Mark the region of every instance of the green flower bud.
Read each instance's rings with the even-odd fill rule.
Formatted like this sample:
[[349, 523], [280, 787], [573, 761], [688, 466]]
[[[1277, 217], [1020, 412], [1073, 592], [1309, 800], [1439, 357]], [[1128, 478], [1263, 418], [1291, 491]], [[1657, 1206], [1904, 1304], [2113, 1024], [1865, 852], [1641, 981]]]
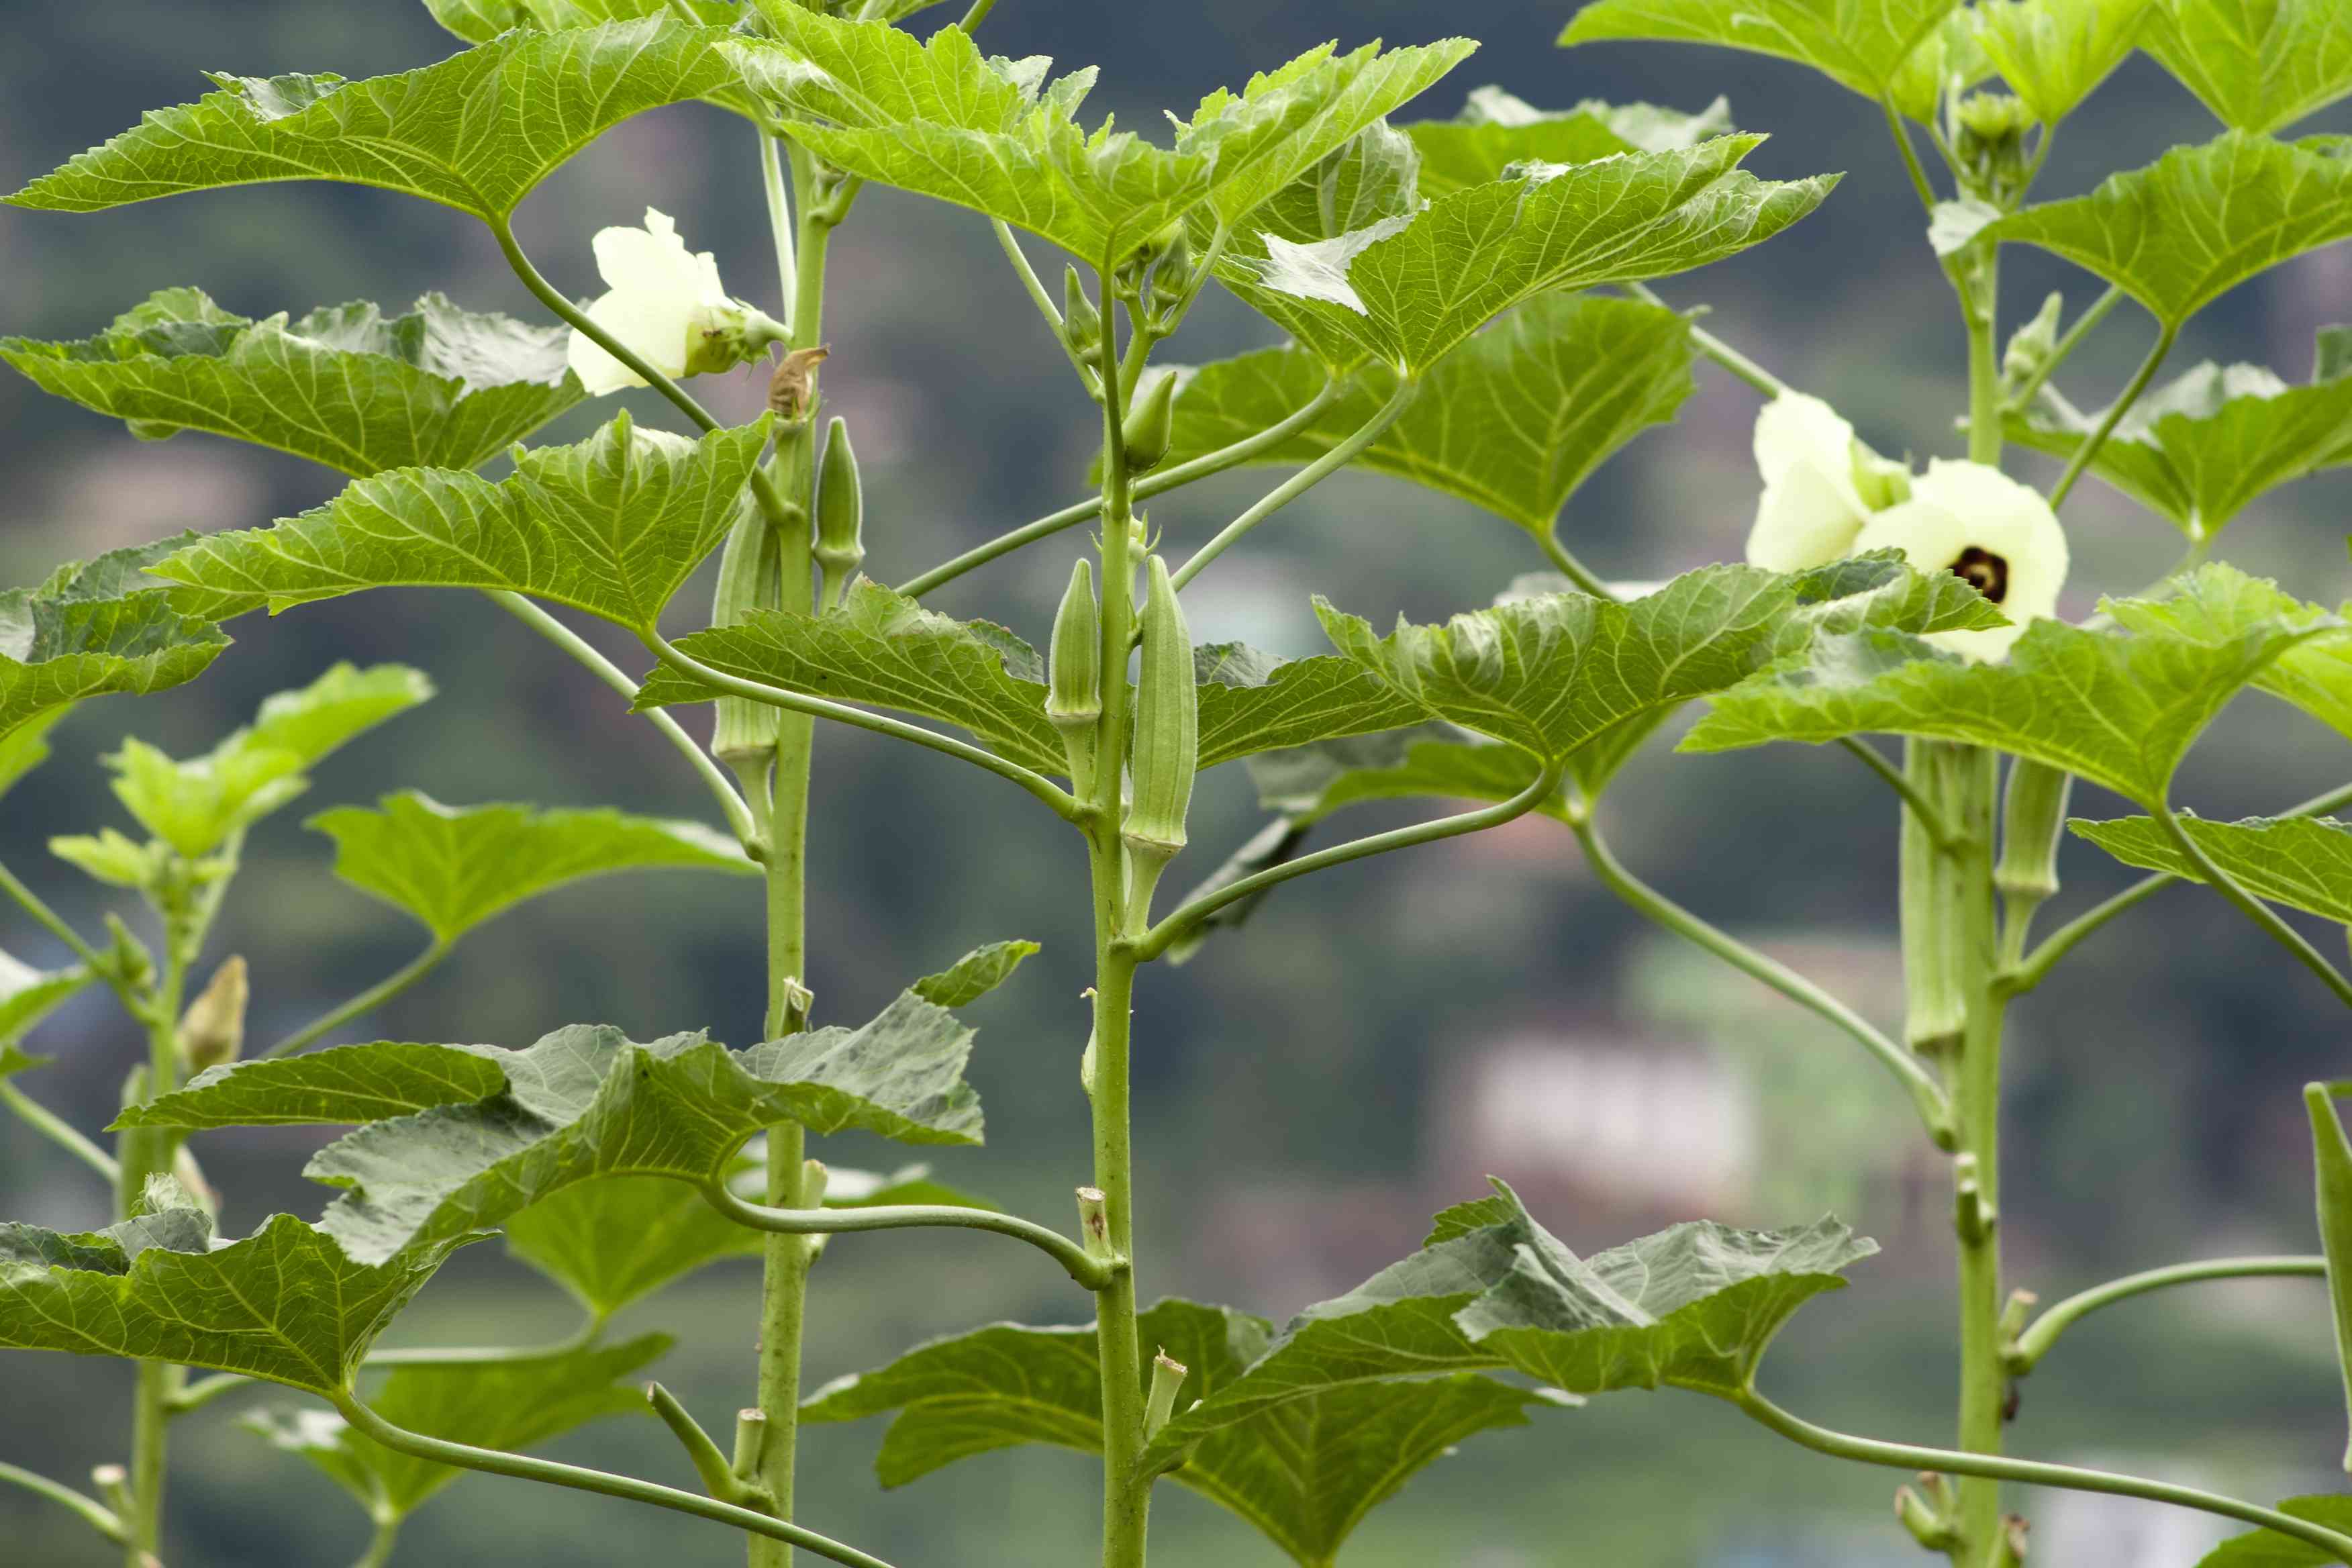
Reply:
[[1954, 150], [1964, 191], [2005, 207], [2022, 194], [2028, 164], [2027, 134], [2037, 121], [2032, 112], [2021, 100], [2004, 93], [1977, 92], [1962, 100], [1957, 107], [1958, 132]]
[[1090, 361], [1101, 346], [1103, 327], [1100, 312], [1089, 297], [1075, 266], [1066, 268], [1063, 335], [1071, 351], [1081, 358]]
[[1131, 931], [1147, 923], [1152, 891], [1167, 863], [1185, 847], [1187, 819], [1198, 758], [1198, 698], [1192, 641], [1163, 557], [1152, 556], [1142, 624], [1141, 660], [1130, 768], [1134, 797], [1122, 831], [1129, 863], [1128, 921]]
[[191, 1070], [198, 1072], [236, 1060], [241, 1055], [249, 991], [247, 962], [240, 956], [232, 955], [218, 967], [207, 986], [187, 1008], [178, 1026], [178, 1040], [183, 1058]]
[[1102, 710], [1100, 670], [1100, 623], [1090, 563], [1082, 558], [1075, 563], [1070, 583], [1054, 622], [1049, 652], [1049, 681], [1045, 711], [1063, 737], [1073, 783], [1081, 797], [1090, 794], [1094, 781], [1097, 725]]
[[835, 416], [829, 424], [820, 471], [814, 555], [829, 580], [845, 584], [856, 573], [866, 556], [862, 538], [862, 483], [858, 463], [843, 418]]
[[2063, 305], [2063, 294], [2054, 291], [2048, 295], [2036, 316], [2011, 335], [2005, 348], [2001, 368], [2001, 390], [2004, 400], [2014, 398], [2018, 391], [2033, 379], [2049, 361], [2058, 342]]
[[1156, 295], [1165, 300], [1181, 296], [1189, 287], [1192, 279], [1192, 259], [1188, 232], [1180, 219], [1163, 237], [1152, 271], [1152, 281]]
[[1125, 446], [1130, 470], [1139, 474], [1155, 467], [1168, 455], [1173, 437], [1173, 407], [1179, 377], [1171, 372], [1163, 374], [1138, 395], [1124, 427]]
[[[774, 531], [746, 493], [722, 552], [712, 616], [713, 626], [736, 626], [755, 610], [777, 608], [781, 598], [780, 559]], [[782, 710], [741, 698], [719, 699], [710, 748], [712, 754], [745, 778], [748, 787], [764, 787], [765, 770], [781, 733]]]

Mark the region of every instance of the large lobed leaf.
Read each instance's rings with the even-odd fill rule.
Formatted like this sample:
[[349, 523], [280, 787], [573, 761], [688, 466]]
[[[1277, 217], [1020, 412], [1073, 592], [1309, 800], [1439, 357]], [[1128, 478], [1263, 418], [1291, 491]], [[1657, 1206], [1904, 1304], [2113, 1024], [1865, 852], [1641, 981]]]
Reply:
[[1988, 64], [2045, 126], [2054, 126], [2094, 91], [2131, 54], [2159, 0], [1985, 0], [1955, 15], [1970, 26]]
[[[2352, 826], [2326, 819], [2298, 818], [2209, 821], [2183, 812], [2179, 819], [2185, 832], [2213, 863], [2255, 896], [2352, 926]], [[2164, 872], [2195, 882], [2207, 880], [2200, 868], [2183, 854], [2155, 818], [2142, 816], [2104, 821], [2070, 820], [2071, 830], [2129, 866]]]
[[[666, 1334], [648, 1334], [623, 1343], [518, 1360], [401, 1366], [368, 1394], [368, 1404], [383, 1418], [407, 1430], [448, 1441], [509, 1452], [530, 1447], [597, 1420], [648, 1411], [641, 1392], [623, 1383], [667, 1352], [674, 1342]], [[397, 1524], [465, 1471], [394, 1451], [353, 1432], [334, 1412], [296, 1407], [250, 1411], [239, 1422], [282, 1452], [299, 1455], [330, 1477], [378, 1521]]]
[[1048, 60], [989, 60], [960, 28], [942, 28], [927, 44], [879, 22], [843, 22], [787, 0], [754, 0], [772, 39], [747, 38], [732, 46], [746, 81], [782, 115], [786, 131], [825, 161], [863, 177], [965, 205], [1043, 237], [1090, 263], [1118, 262], [1196, 207], [1232, 224], [1360, 131], [1430, 85], [1475, 47], [1466, 40], [1382, 52], [1376, 44], [1342, 56], [1328, 46], [1253, 80], [1242, 93], [1212, 93], [1165, 150], [1106, 124], [1090, 135], [1073, 118], [1095, 77], [1091, 68], [1048, 83]]
[[642, 633], [655, 627], [662, 609], [729, 531], [768, 435], [768, 420], [694, 439], [636, 426], [625, 413], [583, 443], [520, 452], [512, 476], [499, 481], [449, 469], [404, 468], [357, 480], [325, 505], [270, 528], [214, 534], [154, 565], [156, 575], [196, 587], [267, 598], [273, 611], [370, 588], [407, 585], [509, 590], [578, 607]]
[[2222, 566], [2207, 566], [2181, 580], [2173, 597], [2163, 601], [2111, 600], [2103, 606], [2120, 625], [2098, 631], [2042, 620], [2030, 626], [2005, 663], [1973, 663], [1938, 653], [1911, 637], [1885, 631], [1824, 636], [1806, 655], [1716, 698], [1713, 709], [1683, 742], [1684, 750], [1717, 752], [1786, 739], [1819, 742], [1864, 732], [1891, 732], [1987, 744], [2062, 768], [2151, 807], [2162, 805], [2170, 777], [2191, 743], [2231, 698], [2301, 643], [2343, 636], [2336, 618], [2294, 605], [2273, 587]]
[[[194, 679], [229, 644], [211, 617], [246, 607], [251, 601], [224, 602], [216, 595], [183, 595], [141, 574], [160, 547], [141, 545], [61, 567], [37, 588], [0, 591], [0, 746], [37, 724], [44, 731], [72, 706], [89, 698], [113, 693], [145, 693]], [[47, 753], [37, 734], [0, 756], [10, 784]], [[176, 549], [181, 541], [168, 541], [160, 549]]]
[[[1566, 500], [1594, 469], [1646, 427], [1670, 422], [1693, 388], [1688, 322], [1671, 310], [1635, 300], [1561, 294], [1531, 300], [1476, 334], [1427, 374], [1421, 395], [1356, 464], [1470, 501], [1538, 534], [1550, 531]], [[1319, 355], [1303, 347], [1265, 349], [1203, 367], [1187, 378], [1177, 399], [1171, 462], [1194, 458], [1261, 432], [1302, 406], [1323, 387], [1326, 372]], [[1304, 464], [1321, 457], [1369, 422], [1394, 391], [1394, 374], [1374, 365], [1360, 372], [1312, 426], [1254, 459], [1265, 463]]]
[[1496, 317], [1535, 296], [1678, 273], [1716, 261], [1766, 240], [1812, 211], [1837, 184], [1832, 175], [1790, 182], [1762, 182], [1737, 166], [1763, 139], [1732, 134], [1672, 152], [1630, 153], [1585, 164], [1527, 164], [1507, 178], [1443, 195], [1412, 215], [1305, 245], [1269, 234], [1255, 280], [1265, 289], [1292, 298], [1292, 311], [1316, 321], [1318, 331], [1350, 339], [1370, 356], [1410, 372], [1424, 371]]
[[50, 394], [129, 423], [134, 434], [153, 439], [194, 428], [286, 451], [360, 477], [404, 467], [472, 468], [580, 402], [585, 395], [564, 363], [568, 331], [462, 310], [438, 293], [425, 295], [409, 315], [389, 319], [367, 302], [319, 310], [290, 322], [283, 314], [257, 321], [224, 310], [197, 289], [159, 291], [94, 338], [63, 342], [0, 339], [0, 357]]
[[370, 1345], [464, 1237], [368, 1262], [355, 1261], [333, 1237], [289, 1215], [276, 1215], [250, 1238], [215, 1247], [209, 1216], [194, 1210], [166, 1210], [90, 1235], [65, 1235], [24, 1225], [0, 1225], [0, 1346], [150, 1360], [235, 1372], [331, 1396], [345, 1385]]
[[141, 123], [5, 199], [16, 206], [87, 213], [202, 189], [319, 178], [376, 186], [434, 201], [495, 223], [502, 222], [541, 181], [604, 132], [648, 109], [732, 89], [738, 85], [722, 27], [689, 26], [667, 14], [560, 32], [515, 30], [436, 65], [358, 82], [331, 75], [215, 76], [218, 89], [194, 103], [148, 113]]
[[[2263, 365], [2203, 363], [2141, 398], [2118, 422], [2093, 460], [2091, 471], [2179, 525], [2194, 542], [2209, 541], [2263, 491], [2352, 459], [2352, 329], [2333, 327], [2321, 331], [2311, 383], [2291, 386]], [[2006, 416], [2008, 437], [2059, 458], [2071, 458], [2104, 419], [2077, 411], [2046, 383], [2032, 406]]]
[[1444, 1211], [1423, 1248], [1343, 1296], [1303, 1311], [1242, 1374], [1170, 1423], [1146, 1448], [1145, 1467], [1173, 1462], [1190, 1444], [1301, 1401], [1381, 1379], [1509, 1366], [1576, 1394], [1671, 1385], [1733, 1398], [1747, 1388], [1771, 1338], [1805, 1300], [1843, 1286], [1840, 1270], [1877, 1249], [1832, 1219], [1799, 1230], [1758, 1232], [1690, 1222], [1581, 1260], [1530, 1216], [1508, 1187], [1496, 1182], [1496, 1195]]
[[1604, 40], [1641, 39], [1706, 44], [1768, 54], [1806, 65], [1874, 100], [1889, 93], [1906, 62], [1951, 12], [1959, 0], [1597, 0], [1580, 10], [1558, 40], [1563, 47]]
[[[488, 43], [513, 28], [532, 27], [550, 31], [667, 16], [676, 17], [678, 0], [425, 0], [430, 13], [443, 26], [471, 44]], [[684, 0], [699, 23], [714, 26], [733, 25], [742, 15], [739, 0]]]
[[[2317, 1546], [2267, 1530], [2260, 1530], [2230, 1539], [2200, 1561], [2197, 1568], [2320, 1568], [2343, 1562]], [[2352, 1533], [2352, 1499], [2336, 1493], [2289, 1499], [2277, 1505], [2281, 1511], [2340, 1532]]]
[[624, 870], [670, 868], [757, 877], [759, 870], [736, 842], [697, 823], [639, 816], [611, 810], [541, 810], [508, 804], [451, 808], [412, 790], [383, 796], [376, 810], [348, 806], [318, 814], [306, 825], [335, 839], [339, 877], [414, 915], [445, 943], [520, 901], [570, 882]]
[[[1544, 1394], [1473, 1373], [1427, 1380], [1390, 1379], [1327, 1389], [1210, 1435], [1172, 1478], [1254, 1523], [1304, 1568], [1328, 1565], [1364, 1515], [1461, 1440], [1496, 1426], [1525, 1425], [1527, 1407], [1552, 1402]], [[1094, 1325], [1046, 1328], [999, 1324], [924, 1344], [884, 1368], [839, 1379], [814, 1393], [802, 1408], [807, 1422], [844, 1421], [896, 1413], [876, 1463], [884, 1486], [899, 1486], [961, 1458], [1031, 1442], [1100, 1454], [1102, 1425], [1097, 1334]], [[1139, 1340], [1188, 1368], [1178, 1406], [1219, 1393], [1265, 1350], [1273, 1330], [1265, 1319], [1172, 1298], [1139, 1314]]]
[[1474, 89], [1461, 112], [1450, 121], [1415, 121], [1401, 127], [1420, 156], [1419, 192], [1429, 198], [1502, 178], [1511, 165], [1525, 163], [1575, 163], [1636, 152], [1663, 152], [1686, 148], [1733, 130], [1727, 100], [1719, 97], [1706, 110], [1693, 115], [1642, 102], [1619, 106], [1591, 99], [1564, 110], [1542, 110], [1494, 85]]
[[1988, 226], [1982, 232], [1995, 239], [2032, 244], [2055, 252], [2133, 295], [2161, 321], [2176, 327], [2230, 288], [2292, 258], [2352, 237], [2352, 138], [2321, 135], [2289, 143], [2234, 130], [2204, 145], [2174, 148], [2149, 167], [2114, 175], [2087, 195], [2027, 208]]
[[2228, 126], [2252, 132], [2276, 132], [2352, 92], [2352, 14], [2335, 0], [2154, 0], [2142, 42], [2147, 50], [2191, 89]]

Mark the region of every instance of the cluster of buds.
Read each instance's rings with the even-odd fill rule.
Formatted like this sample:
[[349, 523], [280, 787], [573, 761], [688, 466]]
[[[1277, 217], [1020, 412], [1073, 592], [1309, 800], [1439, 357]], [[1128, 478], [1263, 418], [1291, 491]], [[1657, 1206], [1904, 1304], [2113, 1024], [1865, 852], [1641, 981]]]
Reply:
[[2006, 211], [2021, 199], [2029, 181], [2032, 160], [2028, 150], [2028, 137], [2038, 120], [2021, 100], [2006, 93], [1977, 92], [1960, 100], [1954, 107], [1954, 156], [1963, 191]]

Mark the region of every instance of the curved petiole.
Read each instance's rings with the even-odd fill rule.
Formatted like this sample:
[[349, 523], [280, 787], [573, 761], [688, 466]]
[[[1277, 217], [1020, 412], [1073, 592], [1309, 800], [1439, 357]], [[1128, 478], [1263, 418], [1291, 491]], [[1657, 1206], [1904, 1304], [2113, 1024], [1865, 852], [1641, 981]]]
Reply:
[[2178, 1285], [2221, 1279], [2261, 1278], [2326, 1278], [2328, 1261], [2322, 1256], [2283, 1255], [2206, 1260], [2156, 1268], [2103, 1283], [2062, 1300], [2039, 1315], [2014, 1341], [2004, 1354], [2009, 1371], [2017, 1376], [2031, 1372], [2068, 1328], [2088, 1314], [2116, 1302]]
[[1943, 1087], [1917, 1056], [1894, 1041], [1820, 986], [1685, 909], [1637, 879], [1616, 859], [1586, 810], [1570, 813], [1570, 824], [1599, 879], [1625, 902], [1654, 921], [1767, 985], [1842, 1030], [1893, 1072], [1910, 1094], [1927, 1129], [1939, 1147], [1953, 1148], [1955, 1137], [1950, 1102]]
[[[1145, 500], [1241, 465], [1310, 427], [1339, 397], [1341, 384], [1330, 382], [1305, 405], [1281, 421], [1255, 435], [1170, 468], [1143, 477], [1133, 485], [1133, 499]], [[1101, 502], [1097, 495], [1009, 531], [899, 585], [895, 592], [916, 598], [980, 566], [1032, 543], [1099, 517]]]
[[2025, 408], [2038, 391], [2126, 296], [2119, 285], [2110, 285], [2056, 342], [2049, 354], [2004, 402], [2004, 412], [2018, 412]]
[[1157, 958], [1190, 928], [1222, 908], [1286, 880], [1339, 864], [1503, 826], [1538, 807], [1558, 792], [1563, 772], [1559, 763], [1547, 763], [1526, 789], [1510, 799], [1487, 807], [1360, 838], [1308, 855], [1226, 884], [1172, 911], [1133, 942], [1129, 951], [1139, 963]]
[[1086, 807], [1045, 777], [979, 747], [914, 725], [852, 706], [731, 676], [705, 665], [682, 651], [655, 631], [643, 634], [647, 647], [664, 664], [726, 694], [851, 725], [935, 750], [978, 766], [1024, 788], [1067, 820], [1076, 822], [1086, 815]]
[[1763, 1426], [1808, 1448], [1835, 1458], [1901, 1469], [1935, 1471], [2066, 1489], [2137, 1498], [2234, 1519], [2320, 1547], [2335, 1559], [2352, 1563], [2352, 1537], [2270, 1508], [2192, 1488], [2136, 1477], [2019, 1458], [1886, 1442], [1832, 1431], [1801, 1420], [1749, 1388], [1735, 1399], [1739, 1408]]
[[418, 956], [394, 974], [272, 1045], [259, 1056], [266, 1058], [287, 1055], [300, 1049], [394, 997], [433, 972], [446, 958], [455, 942], [436, 936]]
[[1230, 523], [1171, 575], [1171, 585], [1181, 592], [1213, 561], [1265, 519], [1348, 464], [1376, 442], [1410, 405], [1420, 391], [1420, 383], [1409, 379], [1401, 382], [1396, 391], [1365, 425], [1270, 492]]
[[2076, 450], [2050, 495], [2050, 503], [2053, 510], [2060, 507], [2125, 415], [2145, 391], [2174, 345], [2179, 328], [2168, 322], [2161, 329], [2156, 342], [2118, 398], [2106, 411], [2096, 428]]
[[1010, 225], [1001, 218], [991, 218], [992, 231], [1025, 291], [1080, 379], [1097, 397], [1101, 394], [1099, 377], [1069, 342], [1063, 318], [1026, 256]]
[[798, 1547], [848, 1568], [891, 1568], [883, 1560], [782, 1520], [693, 1493], [626, 1476], [448, 1441], [407, 1430], [388, 1421], [347, 1390], [335, 1396], [336, 1408], [356, 1430], [394, 1451], [444, 1465], [591, 1492], [686, 1513]]
[[704, 1184], [698, 1189], [714, 1209], [739, 1225], [772, 1235], [817, 1236], [909, 1228], [947, 1227], [986, 1231], [1024, 1241], [1053, 1257], [1080, 1287], [1096, 1293], [1107, 1288], [1122, 1269], [1117, 1265], [1093, 1256], [1078, 1242], [1034, 1222], [987, 1210], [950, 1205], [883, 1205], [857, 1208], [784, 1209], [751, 1204], [735, 1195], [721, 1183]]
[[14, 1486], [49, 1500], [77, 1515], [101, 1537], [118, 1545], [127, 1544], [127, 1533], [120, 1516], [96, 1500], [70, 1487], [14, 1465], [0, 1462], [0, 1483]]
[[2345, 1005], [2352, 1005], [2352, 984], [2267, 903], [2252, 893], [2212, 859], [2185, 829], [2168, 805], [2159, 807], [2156, 818], [2174, 845], [2212, 887], [2219, 891], [2266, 933], [2320, 977]]
[[0, 1078], [0, 1107], [5, 1107], [26, 1124], [75, 1157], [111, 1186], [120, 1182], [120, 1166], [113, 1157], [60, 1117], [23, 1092], [5, 1078]]

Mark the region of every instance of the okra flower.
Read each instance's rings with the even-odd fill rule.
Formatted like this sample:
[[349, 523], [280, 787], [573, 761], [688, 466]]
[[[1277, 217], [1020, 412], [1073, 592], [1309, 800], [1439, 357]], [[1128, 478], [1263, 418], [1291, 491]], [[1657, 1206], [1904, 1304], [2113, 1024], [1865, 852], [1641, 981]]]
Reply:
[[1913, 486], [1910, 499], [1876, 514], [1853, 542], [1853, 553], [1895, 547], [1920, 572], [1949, 571], [1968, 581], [2002, 610], [2012, 624], [2003, 627], [1929, 634], [1926, 640], [1969, 658], [1988, 661], [2003, 659], [2032, 619], [2052, 617], [2070, 565], [2064, 531], [2041, 494], [1989, 466], [1968, 461], [1936, 460]]
[[1801, 393], [1783, 392], [1759, 412], [1754, 431], [1754, 452], [1765, 486], [1746, 552], [1749, 563], [1771, 571], [1800, 572], [1851, 554], [1855, 538], [1876, 510], [1907, 496], [1909, 473], [1905, 465], [1880, 458], [1856, 439], [1853, 426], [1822, 400]]
[[[712, 253], [689, 253], [670, 217], [648, 207], [644, 228], [607, 227], [593, 237], [593, 252], [608, 291], [586, 309], [590, 320], [651, 366], [672, 378], [730, 369], [786, 337], [785, 330], [763, 313], [727, 296]], [[588, 336], [575, 330], [569, 342], [569, 364], [591, 395], [602, 395], [649, 384]]]

